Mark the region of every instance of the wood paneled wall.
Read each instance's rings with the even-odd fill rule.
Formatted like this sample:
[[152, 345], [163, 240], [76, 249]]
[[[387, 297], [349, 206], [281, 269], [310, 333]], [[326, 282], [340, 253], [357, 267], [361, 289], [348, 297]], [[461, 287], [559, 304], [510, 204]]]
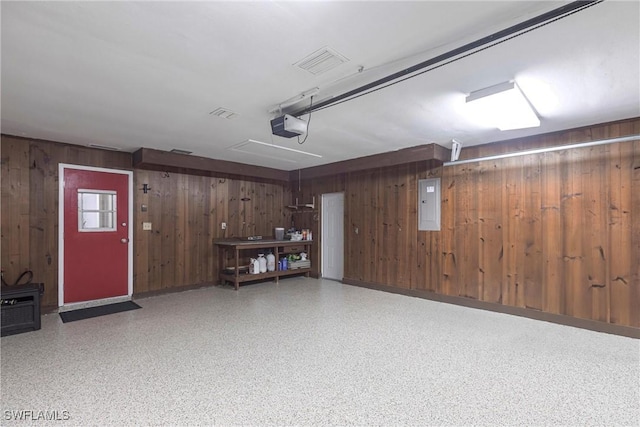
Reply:
[[[212, 241], [216, 238], [257, 235], [273, 236], [275, 227], [288, 227], [291, 222], [291, 214], [285, 207], [291, 201], [291, 192], [287, 185], [236, 179], [220, 178], [141, 170], [135, 170], [135, 187], [140, 189], [145, 182], [151, 187], [150, 193], [136, 192], [134, 206], [136, 229], [135, 237], [134, 280], [136, 293], [156, 291], [196, 284], [217, 282], [218, 272], [217, 259]], [[152, 222], [153, 231], [142, 231], [142, 222]], [[227, 230], [221, 230], [221, 222], [227, 222]], [[143, 204], [148, 207], [144, 213], [141, 208]]]
[[[345, 279], [418, 290], [628, 326], [640, 327], [640, 141], [626, 142], [428, 169], [417, 163], [316, 180], [295, 184], [294, 195], [305, 201], [326, 192], [345, 191]], [[596, 140], [640, 133], [640, 119], [621, 122], [468, 149], [461, 158], [471, 158], [513, 151]], [[442, 177], [442, 227], [440, 232], [417, 232], [417, 180], [432, 176]], [[320, 235], [319, 222], [302, 213], [294, 216], [294, 220], [314, 229], [314, 235]]]
[[[291, 222], [291, 213], [283, 207], [291, 203], [291, 190], [284, 184], [263, 183], [240, 179], [225, 179], [141, 170], [134, 170], [134, 294], [215, 282], [218, 274], [212, 239], [217, 237], [260, 234], [272, 236], [275, 225], [288, 227]], [[41, 303], [50, 308], [58, 305], [58, 163], [131, 170], [131, 154], [114, 152], [52, 142], [3, 136], [1, 142], [1, 237], [0, 262], [7, 281], [11, 282], [27, 269], [34, 271], [34, 281], [45, 283], [45, 293]], [[153, 231], [142, 231], [142, 221], [152, 222]], [[143, 182], [149, 184], [151, 191], [145, 195], [141, 190]], [[227, 223], [226, 233], [219, 227], [222, 221]], [[141, 204], [147, 205], [147, 211], [142, 213]]]
[[45, 293], [41, 300], [44, 306], [58, 306], [58, 195], [59, 191], [58, 168], [59, 163], [67, 163], [79, 165], [123, 169], [130, 168], [131, 159], [128, 153], [106, 151], [77, 146], [45, 141], [18, 138], [2, 135], [0, 150], [1, 158], [1, 232], [0, 261], [7, 282], [12, 283], [24, 270], [31, 270], [34, 274], [33, 281], [45, 283]]
[[[134, 170], [134, 217], [135, 233], [134, 290], [136, 294], [216, 281], [217, 270], [212, 238], [255, 234], [270, 235], [275, 226], [310, 228], [314, 231], [313, 267], [317, 275], [320, 263], [320, 194], [345, 191], [345, 279], [423, 291], [640, 328], [640, 141], [633, 141], [601, 146], [567, 150], [430, 169], [426, 163], [415, 163], [292, 183], [290, 188], [279, 184], [141, 170]], [[9, 282], [26, 269], [34, 270], [34, 280], [47, 285], [43, 305], [57, 306], [58, 242], [58, 162], [130, 170], [131, 155], [57, 143], [2, 136], [1, 155], [2, 232], [0, 261]], [[462, 149], [462, 159], [546, 146], [552, 146], [640, 133], [640, 118], [520, 140]], [[433, 176], [442, 177], [442, 229], [438, 232], [417, 232], [417, 180]], [[302, 204], [316, 196], [316, 209], [292, 212], [284, 208], [297, 197]], [[142, 221], [153, 222], [153, 231], [142, 231]], [[152, 188], [148, 195], [139, 190], [145, 182]], [[219, 228], [222, 221], [228, 224], [226, 234]]]

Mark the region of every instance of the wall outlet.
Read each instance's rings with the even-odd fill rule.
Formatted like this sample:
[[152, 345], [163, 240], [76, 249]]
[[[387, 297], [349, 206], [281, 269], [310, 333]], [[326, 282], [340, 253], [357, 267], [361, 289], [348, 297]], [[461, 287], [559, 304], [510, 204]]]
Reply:
[[152, 223], [150, 222], [143, 222], [143, 230], [148, 231], [152, 230]]
[[222, 222], [221, 224], [221, 228], [222, 230], [226, 230], [227, 226], [226, 222]]

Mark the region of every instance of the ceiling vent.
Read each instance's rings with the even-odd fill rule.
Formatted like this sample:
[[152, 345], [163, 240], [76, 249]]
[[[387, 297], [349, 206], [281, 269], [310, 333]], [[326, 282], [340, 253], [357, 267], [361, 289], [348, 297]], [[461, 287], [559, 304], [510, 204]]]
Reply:
[[209, 113], [210, 115], [215, 116], [220, 118], [229, 119], [236, 118], [239, 114], [225, 108], [221, 107], [219, 107]]
[[294, 65], [314, 75], [319, 75], [350, 60], [329, 47], [325, 47], [318, 50], [310, 55], [295, 63]]

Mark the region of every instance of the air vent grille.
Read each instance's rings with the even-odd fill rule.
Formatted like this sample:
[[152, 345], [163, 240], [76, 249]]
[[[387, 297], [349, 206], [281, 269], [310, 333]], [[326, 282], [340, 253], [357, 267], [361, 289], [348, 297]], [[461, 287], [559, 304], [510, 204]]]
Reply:
[[228, 109], [221, 107], [219, 107], [209, 113], [210, 115], [226, 119], [231, 119], [236, 118], [239, 114]]
[[325, 47], [318, 50], [310, 55], [295, 63], [294, 66], [296, 66], [315, 75], [321, 74], [342, 64], [350, 60], [331, 48]]

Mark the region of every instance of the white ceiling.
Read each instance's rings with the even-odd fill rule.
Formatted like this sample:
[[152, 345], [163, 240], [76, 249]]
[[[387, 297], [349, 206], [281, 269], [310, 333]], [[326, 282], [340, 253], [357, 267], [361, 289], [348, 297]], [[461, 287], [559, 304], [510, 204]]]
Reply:
[[[143, 147], [167, 150], [175, 148], [193, 151], [195, 155], [291, 170], [434, 142], [449, 147], [453, 137], [466, 146], [640, 116], [640, 1], [607, 1], [481, 52], [365, 96], [313, 113], [307, 142], [272, 136], [269, 121], [276, 115], [269, 110], [288, 99], [318, 86], [315, 103], [358, 87], [568, 3], [555, 1], [518, 1], [308, 2], [19, 2], [1, 1], [2, 133], [85, 145], [94, 144], [130, 151]], [[465, 115], [464, 97], [470, 92], [515, 78], [539, 113], [542, 123], [539, 128], [504, 132], [479, 125]], [[349, 60], [324, 74], [313, 75], [292, 65], [322, 47], [331, 47]], [[303, 150], [320, 156], [268, 153], [268, 146], [245, 142], [250, 140]], [[208, 114], [220, 106], [238, 114], [227, 120]], [[308, 105], [309, 99], [288, 109], [298, 110]]]

